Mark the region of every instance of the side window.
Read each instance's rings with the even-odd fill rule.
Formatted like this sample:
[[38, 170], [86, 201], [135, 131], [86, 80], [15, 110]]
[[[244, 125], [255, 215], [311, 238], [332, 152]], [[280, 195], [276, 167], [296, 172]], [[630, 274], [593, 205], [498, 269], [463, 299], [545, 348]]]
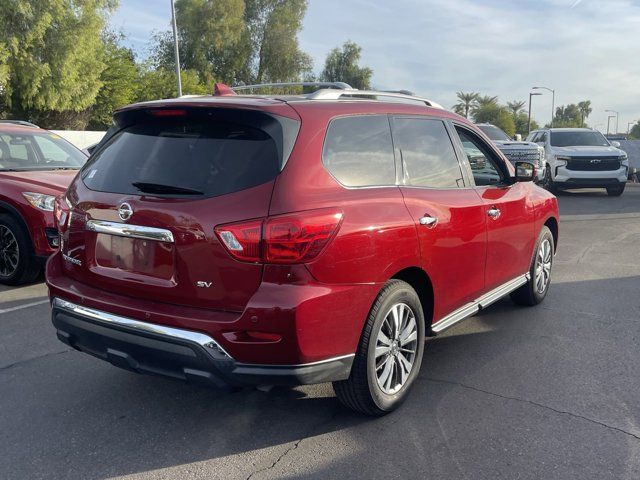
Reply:
[[443, 121], [421, 118], [394, 118], [393, 125], [393, 131], [395, 146], [399, 150], [403, 165], [405, 183], [412, 186], [439, 188], [452, 188], [465, 186], [461, 169], [452, 143]]
[[543, 132], [539, 137], [537, 140], [537, 142], [546, 143], [548, 138], [548, 136], [547, 132]]
[[361, 116], [342, 117], [332, 120], [328, 127], [323, 150], [323, 163], [330, 173], [343, 185], [353, 187], [395, 185], [396, 180], [395, 162], [389, 122], [387, 115], [365, 115]]
[[534, 143], [537, 142], [540, 135], [540, 132], [533, 132], [527, 139], [527, 141], [534, 142]]
[[460, 127], [456, 126], [456, 130], [469, 162], [475, 182], [477, 186], [497, 184], [503, 180], [503, 175], [497, 165], [495, 156], [487, 146], [475, 135], [469, 131]]

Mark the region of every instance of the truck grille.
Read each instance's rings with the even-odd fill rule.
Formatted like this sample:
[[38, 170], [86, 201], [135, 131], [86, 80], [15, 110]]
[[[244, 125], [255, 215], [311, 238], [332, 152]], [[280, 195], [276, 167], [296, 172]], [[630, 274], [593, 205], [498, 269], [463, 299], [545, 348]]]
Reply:
[[600, 157], [596, 158], [574, 157], [567, 161], [566, 169], [576, 171], [614, 171], [619, 169], [621, 165], [620, 159], [617, 157]]
[[536, 166], [540, 166], [541, 155], [539, 150], [535, 149], [523, 149], [521, 150], [502, 150], [502, 152], [507, 158], [507, 159], [513, 163], [517, 161], [523, 161], [527, 162], [532, 163]]

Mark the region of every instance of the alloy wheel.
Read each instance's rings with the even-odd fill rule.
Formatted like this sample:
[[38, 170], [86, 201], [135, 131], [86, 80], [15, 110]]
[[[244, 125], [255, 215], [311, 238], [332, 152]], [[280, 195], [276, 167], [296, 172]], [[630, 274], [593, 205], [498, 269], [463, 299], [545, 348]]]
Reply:
[[552, 248], [549, 239], [545, 238], [541, 243], [538, 249], [535, 270], [535, 286], [538, 293], [543, 294], [546, 290], [550, 280], [552, 261]]
[[416, 358], [418, 330], [415, 314], [409, 306], [403, 303], [393, 305], [383, 320], [377, 336], [375, 353], [376, 376], [378, 385], [383, 392], [390, 395], [398, 392], [406, 382], [412, 370]]
[[14, 274], [18, 267], [19, 257], [19, 248], [17, 240], [13, 232], [6, 225], [0, 225], [0, 277], [8, 278]]

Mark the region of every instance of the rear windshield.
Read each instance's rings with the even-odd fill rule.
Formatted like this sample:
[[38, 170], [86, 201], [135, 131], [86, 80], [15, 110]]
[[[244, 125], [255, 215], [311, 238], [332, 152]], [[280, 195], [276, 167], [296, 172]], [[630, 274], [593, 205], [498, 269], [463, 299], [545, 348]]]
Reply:
[[[224, 120], [218, 114], [210, 118], [171, 117], [149, 120], [122, 129], [94, 154], [81, 175], [86, 186], [92, 190], [128, 194], [147, 194], [165, 196], [218, 196], [257, 186], [275, 178], [281, 169], [283, 161], [281, 128], [279, 139], [273, 118], [266, 120], [262, 118], [252, 125]], [[267, 129], [257, 128], [256, 123]]]

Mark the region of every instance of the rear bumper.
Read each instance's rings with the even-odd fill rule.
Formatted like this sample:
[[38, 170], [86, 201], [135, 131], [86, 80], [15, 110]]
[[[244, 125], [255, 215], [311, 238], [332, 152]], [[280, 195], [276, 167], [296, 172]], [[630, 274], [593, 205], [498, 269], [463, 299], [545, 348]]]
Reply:
[[160, 375], [205, 385], [218, 387], [267, 384], [272, 385], [295, 385], [320, 383], [348, 378], [354, 355], [346, 355], [317, 362], [295, 365], [269, 365], [240, 363], [236, 361], [211, 337], [202, 333], [144, 322], [81, 306], [55, 297], [53, 301], [52, 320], [59, 339], [71, 347], [99, 358], [121, 368], [139, 373]]

